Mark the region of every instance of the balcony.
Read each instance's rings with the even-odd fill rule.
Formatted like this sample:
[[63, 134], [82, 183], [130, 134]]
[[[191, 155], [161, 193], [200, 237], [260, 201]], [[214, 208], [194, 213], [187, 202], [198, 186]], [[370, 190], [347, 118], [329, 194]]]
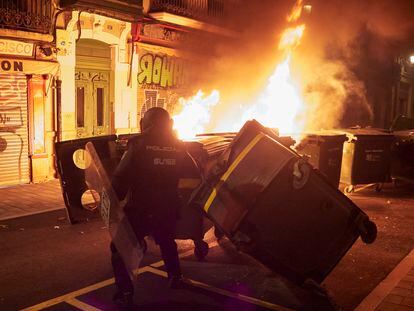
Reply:
[[240, 0], [144, 0], [144, 13], [159, 21], [200, 30], [232, 36], [234, 33], [222, 26], [228, 13]]
[[0, 28], [7, 29], [20, 30], [45, 34], [52, 34], [52, 22], [54, 14], [54, 7], [52, 1], [54, 0], [0, 0]]
[[59, 0], [59, 7], [62, 9], [70, 9], [88, 12], [97, 14], [129, 22], [136, 22], [142, 15], [142, 0], [75, 0]]
[[218, 19], [224, 17], [224, 0], [155, 0], [149, 1], [148, 12], [149, 14], [158, 13], [167, 13], [181, 16], [202, 21], [209, 21]]

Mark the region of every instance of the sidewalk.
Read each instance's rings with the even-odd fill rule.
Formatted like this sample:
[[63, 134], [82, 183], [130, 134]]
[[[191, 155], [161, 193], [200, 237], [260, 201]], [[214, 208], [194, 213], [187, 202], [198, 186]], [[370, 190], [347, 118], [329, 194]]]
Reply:
[[360, 304], [355, 310], [358, 311], [367, 311], [371, 310], [380, 311], [414, 311], [414, 248], [394, 269]]
[[2, 220], [40, 213], [53, 210], [61, 209], [65, 208], [60, 186], [59, 180], [55, 179], [44, 183], [19, 185], [5, 188], [0, 188], [0, 220]]

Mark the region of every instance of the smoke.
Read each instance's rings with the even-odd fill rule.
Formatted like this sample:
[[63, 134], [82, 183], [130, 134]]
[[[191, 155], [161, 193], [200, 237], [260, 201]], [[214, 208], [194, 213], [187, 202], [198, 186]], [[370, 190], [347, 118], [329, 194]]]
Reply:
[[394, 58], [406, 52], [414, 29], [414, 24], [411, 16], [414, 11], [414, 2], [410, 0], [399, 0], [395, 1], [381, 0], [375, 0], [325, 1], [319, 0], [312, 3], [313, 7], [312, 14], [306, 22], [307, 26], [307, 33], [295, 55], [295, 73], [302, 87], [305, 100], [307, 104], [308, 127], [319, 128], [329, 128], [337, 126], [363, 125], [387, 126], [389, 121], [384, 118], [389, 113], [388, 109], [391, 103], [391, 85], [395, 75], [395, 67]]
[[[388, 121], [384, 117], [391, 102], [391, 84], [395, 76], [394, 58], [409, 50], [409, 41], [413, 43], [414, 25], [414, 0], [347, 0], [313, 0], [311, 14], [304, 12], [297, 22], [307, 24], [304, 37], [292, 56], [292, 75], [306, 105], [303, 114], [298, 118], [306, 124], [306, 129], [316, 129], [355, 125], [369, 125], [386, 126]], [[241, 115], [234, 111], [245, 107], [258, 96], [277, 64], [282, 61], [283, 56], [277, 47], [282, 31], [289, 26], [286, 19], [296, 1], [262, 0], [264, 1], [241, 1], [228, 10], [228, 16], [223, 27], [234, 30], [234, 36], [220, 36], [216, 34], [200, 34], [190, 40], [183, 50], [191, 49], [192, 58], [189, 75], [193, 93], [200, 88], [208, 92], [213, 88], [221, 91], [221, 104], [216, 106], [213, 112], [210, 130], [223, 126], [222, 120], [231, 123]]]

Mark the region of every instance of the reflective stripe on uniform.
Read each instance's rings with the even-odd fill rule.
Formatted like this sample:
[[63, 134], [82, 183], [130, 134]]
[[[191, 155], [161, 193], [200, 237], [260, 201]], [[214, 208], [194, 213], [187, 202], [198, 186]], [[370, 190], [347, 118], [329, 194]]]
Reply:
[[259, 133], [255, 138], [251, 140], [249, 144], [244, 148], [220, 179], [220, 180], [214, 188], [204, 206], [204, 209], [207, 213], [218, 192], [223, 182], [225, 182], [234, 170], [250, 151], [265, 135], [263, 133]]

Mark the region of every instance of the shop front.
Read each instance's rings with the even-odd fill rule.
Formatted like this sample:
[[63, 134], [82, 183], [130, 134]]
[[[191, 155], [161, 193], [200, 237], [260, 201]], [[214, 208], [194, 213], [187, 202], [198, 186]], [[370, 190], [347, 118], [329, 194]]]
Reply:
[[[54, 139], [53, 96], [53, 80], [58, 70], [57, 62], [12, 57], [15, 55], [0, 56], [0, 187], [32, 182], [39, 182], [53, 177], [53, 143]], [[32, 43], [14, 41], [16, 45], [21, 47], [22, 53], [27, 53], [31, 48], [32, 54], [34, 48]], [[0, 38], [0, 47], [5, 45]], [[11, 40], [4, 40], [9, 44]]]

